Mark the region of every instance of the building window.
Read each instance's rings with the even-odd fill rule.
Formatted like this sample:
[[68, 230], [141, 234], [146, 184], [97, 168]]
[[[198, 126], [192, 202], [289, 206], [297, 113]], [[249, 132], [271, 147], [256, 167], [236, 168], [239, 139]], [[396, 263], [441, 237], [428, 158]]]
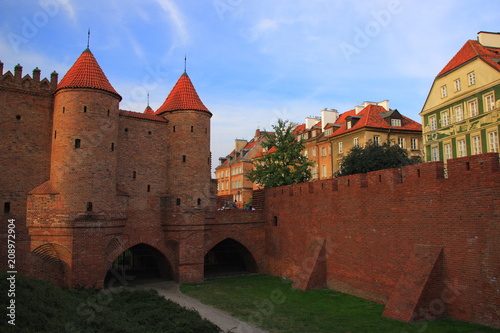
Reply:
[[316, 155], [316, 147], [313, 147], [312, 150], [312, 156], [315, 157]]
[[62, 108], [62, 112], [64, 115], [65, 111], [65, 107]]
[[391, 119], [391, 126], [396, 127], [401, 127], [401, 120], [399, 119]]
[[491, 132], [488, 134], [489, 142], [489, 151], [492, 152], [498, 152], [499, 141], [498, 140], [498, 132], [494, 131], [496, 132]]
[[176, 200], [176, 206], [180, 206], [181, 204], [181, 200], [182, 199], [178, 198]]
[[339, 154], [343, 153], [343, 142], [338, 142], [338, 153], [341, 153]]
[[173, 128], [173, 132], [176, 132], [176, 126], [174, 124]]
[[451, 145], [452, 144], [448, 143], [444, 145], [445, 155], [445, 159], [447, 160], [452, 158], [452, 152]]
[[186, 161], [186, 155], [182, 155], [182, 162], [185, 163]]
[[331, 128], [327, 129], [326, 128], [325, 135], [326, 136], [328, 136], [332, 134], [333, 133], [333, 129]]
[[460, 78], [456, 79], [454, 82], [455, 92], [457, 92], [461, 90], [461, 83]]
[[455, 121], [458, 122], [463, 121], [464, 117], [463, 113], [463, 109], [462, 105], [459, 105], [454, 108], [455, 114]]
[[437, 123], [436, 116], [430, 116], [429, 118], [429, 122], [430, 130], [436, 130], [437, 128]]
[[147, 185], [147, 192], [150, 192], [151, 188], [151, 186], [149, 185]]
[[474, 72], [470, 72], [469, 74], [468, 72], [468, 84], [469, 86], [474, 85], [476, 81], [475, 74]]
[[152, 135], [152, 131], [148, 131], [148, 135], [151, 136]]
[[194, 132], [194, 126], [191, 126], [191, 132]]
[[472, 137], [473, 145], [473, 153], [474, 155], [482, 153], [481, 152], [481, 146], [480, 137], [479, 135]]
[[314, 166], [312, 168], [312, 178], [315, 179], [318, 177], [317, 172], [317, 168], [318, 167]]
[[107, 113], [108, 118], [110, 115], [110, 110], [108, 108]]
[[110, 148], [113, 153], [114, 149], [114, 144], [112, 141], [111, 146], [111, 148]]
[[495, 107], [494, 97], [493, 93], [486, 95], [485, 97], [486, 111], [492, 111]]
[[411, 138], [411, 149], [414, 150], [418, 150], [418, 139], [416, 138]]
[[81, 140], [79, 139], [75, 139], [75, 149], [80, 148], [81, 146]]
[[359, 145], [359, 138], [357, 137], [353, 139], [353, 143], [354, 147], [360, 146]]
[[54, 139], [56, 139], [57, 135], [57, 131], [54, 131]]
[[443, 98], [447, 97], [447, 87], [448, 86], [444, 85], [441, 88], [441, 97]]
[[431, 155], [432, 161], [439, 161], [439, 148], [437, 147], [432, 147], [431, 150]]
[[469, 113], [471, 117], [473, 117], [479, 115], [478, 105], [477, 104], [477, 100], [473, 100], [468, 103], [469, 107]]
[[128, 133], [129, 129], [128, 128], [124, 128], [124, 132], [127, 133]]
[[306, 148], [303, 152], [303, 154], [307, 159], [308, 157], [308, 151]]
[[322, 147], [321, 150], [321, 156], [325, 157], [326, 155], [326, 147]]
[[87, 106], [84, 106], [83, 108], [83, 112], [86, 113], [87, 111]]
[[86, 210], [87, 212], [91, 212], [93, 211], [93, 207], [92, 202], [87, 202], [86, 206]]
[[442, 126], [448, 126], [450, 124], [450, 120], [449, 113], [448, 111], [444, 111], [443, 113], [442, 111], [441, 118], [442, 118], [441, 120]]
[[347, 129], [351, 129], [352, 127], [352, 123], [350, 119], [349, 122], [348, 120], [346, 127], [347, 125]]
[[201, 198], [198, 198], [197, 201], [197, 205], [200, 206], [201, 204]]
[[4, 214], [9, 214], [11, 210], [11, 203], [9, 202], [5, 202], [4, 205]]
[[278, 226], [278, 218], [279, 217], [275, 216], [273, 218], [273, 224], [274, 226]]
[[377, 147], [380, 143], [380, 137], [379, 135], [375, 135], [373, 138], [374, 143]]
[[466, 144], [465, 139], [462, 139], [457, 141], [458, 145], [458, 157], [462, 157], [466, 156]]
[[136, 179], [136, 171], [133, 171], [133, 179]]
[[399, 137], [398, 140], [398, 144], [401, 148], [405, 148], [405, 139], [403, 137]]
[[322, 176], [323, 178], [327, 177], [327, 172], [326, 165], [322, 165]]

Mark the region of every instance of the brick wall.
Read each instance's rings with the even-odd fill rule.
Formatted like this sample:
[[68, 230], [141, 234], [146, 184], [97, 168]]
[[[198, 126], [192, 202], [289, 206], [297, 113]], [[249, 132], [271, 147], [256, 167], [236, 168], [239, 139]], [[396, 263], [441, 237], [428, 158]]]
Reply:
[[[295, 283], [305, 285], [305, 281], [316, 278], [313, 273], [318, 251], [324, 241], [326, 260], [326, 285], [331, 288], [385, 303], [398, 296], [397, 282], [404, 281], [402, 272], [411, 275], [426, 275], [424, 280], [430, 283], [407, 280], [422, 287], [422, 293], [416, 299], [412, 316], [430, 319], [446, 314], [452, 318], [500, 327], [500, 285], [498, 281], [500, 274], [500, 236], [498, 207], [500, 203], [500, 171], [498, 154], [491, 153], [447, 161], [449, 178], [443, 178], [443, 163], [436, 162], [380, 171], [305, 184], [265, 190], [266, 236], [266, 252], [268, 273], [294, 279]], [[433, 266], [426, 273], [418, 267], [406, 265], [414, 254], [415, 245], [442, 247], [442, 258], [430, 260]]]

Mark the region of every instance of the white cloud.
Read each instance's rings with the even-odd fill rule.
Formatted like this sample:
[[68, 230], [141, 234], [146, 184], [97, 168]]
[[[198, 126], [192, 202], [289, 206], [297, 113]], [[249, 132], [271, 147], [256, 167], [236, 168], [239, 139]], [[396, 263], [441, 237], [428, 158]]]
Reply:
[[155, 0], [160, 6], [164, 12], [168, 15], [168, 21], [172, 23], [177, 36], [181, 45], [185, 45], [189, 42], [190, 38], [186, 25], [184, 16], [181, 12], [177, 5], [171, 0]]

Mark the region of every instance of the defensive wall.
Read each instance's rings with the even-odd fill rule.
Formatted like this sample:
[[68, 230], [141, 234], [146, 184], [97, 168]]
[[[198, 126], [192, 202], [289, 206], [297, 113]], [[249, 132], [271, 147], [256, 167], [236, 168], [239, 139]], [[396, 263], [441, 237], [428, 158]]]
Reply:
[[383, 315], [405, 321], [428, 320], [443, 316], [500, 328], [500, 173], [499, 158], [497, 152], [479, 155], [448, 160], [446, 179], [443, 162], [434, 162], [343, 177], [265, 190], [266, 248], [266, 271], [271, 274], [293, 279], [295, 286], [303, 289], [327, 287], [387, 304]]

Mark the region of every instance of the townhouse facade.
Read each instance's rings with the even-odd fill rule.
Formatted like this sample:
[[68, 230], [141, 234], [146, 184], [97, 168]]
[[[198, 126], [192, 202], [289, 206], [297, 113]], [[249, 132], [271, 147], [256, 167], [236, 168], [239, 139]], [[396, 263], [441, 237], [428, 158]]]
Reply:
[[500, 33], [478, 32], [478, 40], [468, 40], [450, 61], [436, 76], [421, 112], [426, 161], [446, 161], [453, 158], [499, 151], [500, 112]]

